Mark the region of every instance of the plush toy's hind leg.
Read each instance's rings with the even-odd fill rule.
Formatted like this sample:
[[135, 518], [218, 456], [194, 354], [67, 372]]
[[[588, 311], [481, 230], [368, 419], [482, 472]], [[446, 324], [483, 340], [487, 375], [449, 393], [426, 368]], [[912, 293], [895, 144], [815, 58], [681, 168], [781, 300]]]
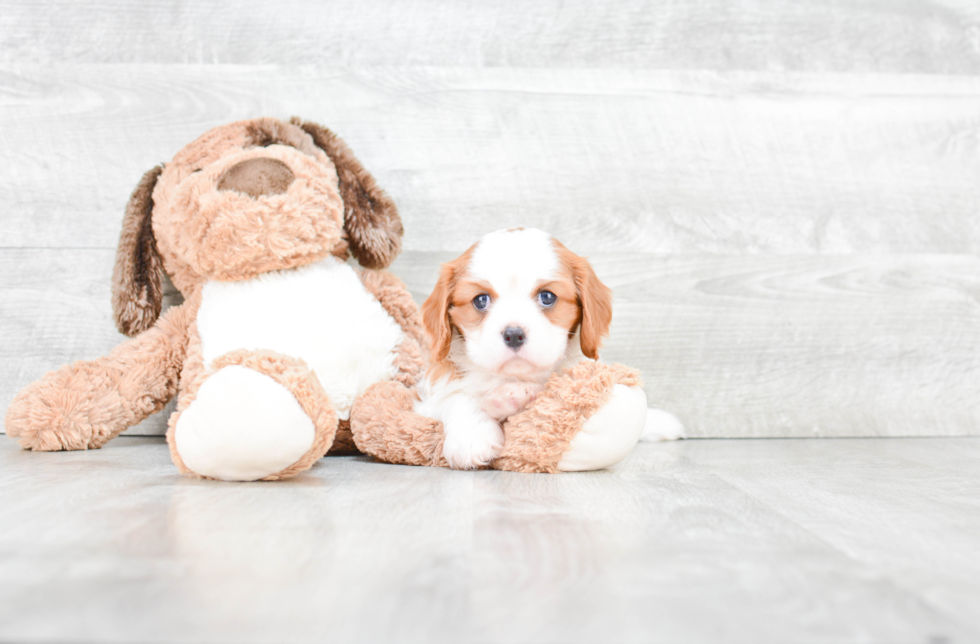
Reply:
[[548, 472], [593, 470], [605, 468], [621, 460], [637, 442], [644, 427], [647, 406], [638, 372], [621, 365], [590, 362], [581, 363], [552, 376], [545, 389], [526, 410], [508, 420], [504, 425], [506, 440], [502, 454], [492, 463], [493, 469], [529, 472]]
[[316, 375], [302, 360], [267, 351], [259, 352], [237, 351], [221, 356], [181, 397], [177, 412], [171, 417], [168, 439], [173, 459], [182, 472], [223, 480], [273, 480], [290, 477], [308, 468], [326, 453], [333, 441], [337, 425], [336, 414]]

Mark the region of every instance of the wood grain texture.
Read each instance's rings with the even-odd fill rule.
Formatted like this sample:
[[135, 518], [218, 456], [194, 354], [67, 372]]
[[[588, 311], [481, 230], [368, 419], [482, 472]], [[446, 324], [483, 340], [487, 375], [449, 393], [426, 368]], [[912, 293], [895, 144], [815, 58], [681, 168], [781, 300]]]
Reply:
[[[592, 261], [600, 278], [614, 290], [615, 304], [611, 336], [602, 353], [603, 360], [623, 363], [642, 370], [650, 404], [676, 413], [694, 437], [975, 435], [980, 423], [980, 259], [970, 256], [897, 256], [661, 257], [650, 255], [594, 255]], [[0, 253], [0, 335], [7, 340], [0, 349], [0, 410], [24, 385], [66, 362], [104, 355], [123, 339], [111, 322], [109, 287], [113, 251], [77, 249], [7, 249]], [[439, 264], [454, 254], [408, 252], [391, 269], [406, 282], [417, 301], [424, 301], [436, 280]], [[169, 408], [130, 432], [163, 433]]]
[[0, 245], [8, 247], [114, 247], [124, 202], [142, 173], [212, 126], [257, 115], [300, 115], [326, 124], [342, 134], [398, 204], [406, 222], [406, 249], [460, 252], [483, 232], [516, 225], [543, 227], [582, 252], [740, 253], [976, 253], [980, 245], [980, 77], [898, 75], [815, 75], [609, 70], [258, 67], [236, 66], [73, 65], [56, 67], [18, 66], [0, 75], [0, 191], [9, 197], [0, 224]]
[[586, 0], [502, 1], [482, 4], [452, 0], [361, 0], [357, 3], [241, 0], [236, 2], [176, 3], [165, 1], [102, 0], [80, 3], [67, 0], [0, 2], [0, 63], [38, 62], [260, 64], [397, 65], [536, 67], [621, 67], [679, 69], [977, 74], [980, 70], [980, 7], [971, 0], [908, 0], [900, 3], [875, 0], [823, 0], [819, 2], [774, 2], [763, 0], [629, 0], [611, 3]]
[[980, 637], [980, 561], [976, 556], [976, 536], [980, 531], [979, 439], [696, 441], [640, 446], [612, 470], [554, 476], [399, 467], [346, 457], [325, 459], [297, 479], [272, 484], [220, 483], [180, 479], [161, 439], [123, 438], [91, 452], [30, 453], [0, 439], [0, 639], [6, 641], [329, 642], [773, 642], [971, 642]]

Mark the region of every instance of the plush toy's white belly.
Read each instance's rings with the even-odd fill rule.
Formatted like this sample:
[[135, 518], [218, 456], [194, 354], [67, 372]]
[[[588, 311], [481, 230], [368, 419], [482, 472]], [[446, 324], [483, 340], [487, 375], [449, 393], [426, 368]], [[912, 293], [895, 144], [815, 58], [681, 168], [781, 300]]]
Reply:
[[209, 282], [204, 286], [197, 321], [205, 363], [209, 364], [224, 353], [239, 349], [266, 349], [303, 359], [316, 373], [341, 419], [348, 419], [354, 398], [375, 382], [392, 378], [394, 353], [403, 338], [402, 329], [364, 287], [351, 266], [331, 257], [313, 265], [265, 274], [250, 280], [235, 282]]

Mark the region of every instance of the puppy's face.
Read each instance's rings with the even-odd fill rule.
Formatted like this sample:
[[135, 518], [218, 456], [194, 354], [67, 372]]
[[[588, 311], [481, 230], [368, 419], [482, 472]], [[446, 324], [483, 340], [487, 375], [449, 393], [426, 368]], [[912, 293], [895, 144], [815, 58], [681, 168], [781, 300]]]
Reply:
[[462, 340], [466, 356], [475, 366], [494, 373], [521, 378], [532, 378], [553, 369], [565, 356], [577, 332], [583, 355], [594, 359], [611, 322], [611, 292], [597, 278], [589, 263], [543, 232], [531, 229], [513, 229], [489, 234], [455, 260], [444, 265], [436, 287], [423, 306], [424, 321], [432, 343], [434, 364], [449, 361], [453, 340]]

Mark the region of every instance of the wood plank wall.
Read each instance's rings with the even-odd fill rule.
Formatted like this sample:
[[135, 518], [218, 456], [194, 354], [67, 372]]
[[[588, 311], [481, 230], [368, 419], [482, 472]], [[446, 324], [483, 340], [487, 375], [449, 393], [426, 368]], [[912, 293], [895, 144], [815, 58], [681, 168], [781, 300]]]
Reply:
[[[741, 0], [562, 1], [473, 3], [447, 0], [193, 3], [117, 0], [84, 3], [65, 1], [0, 3], [0, 249], [0, 410], [27, 383], [64, 362], [103, 355], [121, 340], [110, 320], [109, 279], [123, 206], [138, 177], [209, 127], [240, 118], [297, 115], [324, 123], [341, 134], [399, 204], [406, 225], [405, 252], [394, 267], [421, 302], [434, 282], [438, 266], [486, 232], [514, 225], [544, 227], [578, 253], [588, 255], [616, 295], [614, 327], [603, 357], [642, 368], [651, 404], [674, 411], [696, 437], [975, 435], [980, 417], [980, 4], [973, 0], [812, 0], [806, 3]], [[163, 431], [163, 416], [134, 429], [138, 434]]]

